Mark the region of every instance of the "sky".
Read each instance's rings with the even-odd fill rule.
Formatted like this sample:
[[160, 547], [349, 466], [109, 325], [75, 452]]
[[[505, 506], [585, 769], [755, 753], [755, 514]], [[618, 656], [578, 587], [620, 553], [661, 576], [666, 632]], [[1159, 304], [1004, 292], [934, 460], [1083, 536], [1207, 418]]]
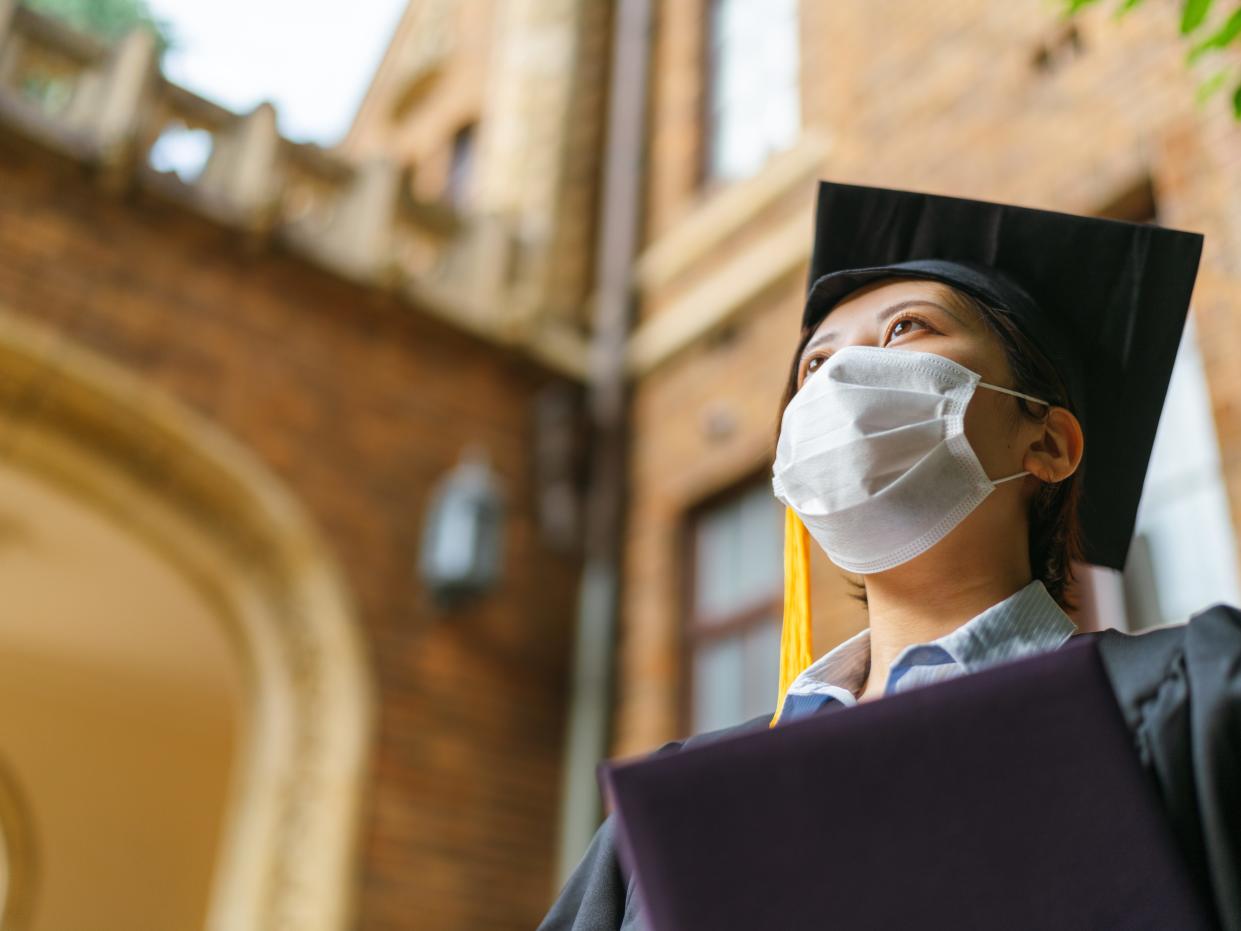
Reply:
[[265, 100], [276, 105], [281, 134], [296, 141], [313, 141], [329, 147], [344, 136], [407, 0], [151, 0], [147, 1], [152, 14], [170, 24], [175, 47], [165, 56], [164, 69], [167, 78], [235, 111], [246, 112]]

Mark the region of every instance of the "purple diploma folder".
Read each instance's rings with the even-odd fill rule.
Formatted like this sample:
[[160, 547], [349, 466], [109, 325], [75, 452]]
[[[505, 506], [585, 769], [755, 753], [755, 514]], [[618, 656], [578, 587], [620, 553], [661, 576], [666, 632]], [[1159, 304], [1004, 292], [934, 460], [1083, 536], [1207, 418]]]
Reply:
[[944, 929], [1197, 931], [1217, 926], [1175, 843], [1152, 779], [1143, 769], [1092, 639], [1084, 636], [1057, 650], [858, 705], [644, 759], [599, 764], [599, 780], [614, 806], [619, 857], [635, 877], [647, 921], [654, 931], [753, 929]]

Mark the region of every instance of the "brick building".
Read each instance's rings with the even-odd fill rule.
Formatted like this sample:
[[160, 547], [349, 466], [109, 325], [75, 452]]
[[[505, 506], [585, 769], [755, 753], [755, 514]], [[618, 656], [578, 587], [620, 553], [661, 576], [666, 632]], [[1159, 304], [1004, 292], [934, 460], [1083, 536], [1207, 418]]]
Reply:
[[[12, 3], [0, 3], [0, 571], [5, 596], [0, 626], [0, 833], [4, 876], [0, 924], [34, 928], [530, 928], [545, 909], [553, 862], [566, 671], [578, 567], [574, 539], [581, 352], [560, 350], [544, 305], [542, 217], [524, 208], [482, 211], [414, 191], [400, 161], [359, 155], [356, 159], [279, 138], [270, 106], [235, 115], [162, 79], [144, 33], [110, 48]], [[464, 455], [482, 456], [502, 500], [499, 581], [475, 598], [442, 605], [419, 573], [433, 500]], [[161, 145], [186, 135], [210, 140], [207, 162], [172, 173], [152, 167]]]
[[[1208, 247], [1149, 480], [1127, 572], [1083, 571], [1081, 624], [1140, 627], [1177, 620], [1213, 600], [1239, 598], [1233, 528], [1241, 480], [1232, 354], [1238, 345], [1240, 187], [1235, 175], [1240, 130], [1222, 101], [1196, 107], [1195, 89], [1206, 73], [1189, 70], [1167, 11], [1142, 7], [1117, 20], [1096, 9], [1067, 22], [1043, 6], [963, 0], [925, 5], [902, 0], [821, 4], [783, 0], [691, 0], [683, 3], [618, 2], [616, 17], [648, 15], [643, 81], [631, 74], [606, 97], [615, 109], [629, 93], [644, 108], [640, 143], [642, 227], [632, 265], [633, 321], [622, 352], [631, 388], [626, 507], [609, 749], [615, 755], [639, 754], [671, 738], [769, 710], [774, 704], [779, 617], [781, 517], [767, 486], [777, 406], [795, 341], [809, 254], [813, 196], [817, 178], [908, 188], [1187, 227], [1205, 232]], [[472, 52], [404, 53], [399, 32], [346, 147], [399, 153], [436, 184], [448, 186], [463, 152], [502, 144], [523, 155], [541, 142], [534, 103], [518, 103], [465, 61]], [[597, 107], [598, 64], [589, 42], [569, 57], [545, 34], [509, 32], [514, 22], [535, 23], [535, 3], [492, 6], [496, 63], [526, 51], [572, 64], [580, 102]], [[821, 653], [866, 623], [846, 579], [814, 551], [815, 644]], [[597, 175], [563, 174], [562, 203], [584, 205], [607, 178], [609, 162], [636, 157], [620, 135], [604, 144]], [[446, 3], [412, 2], [403, 29], [445, 17]], [[595, 213], [596, 240], [614, 219], [603, 200]], [[567, 833], [562, 871], [587, 838]], [[472, 195], [493, 198], [504, 185], [493, 177]], [[573, 121], [583, 139], [598, 129], [583, 113]], [[458, 15], [483, 23], [482, 2]], [[563, 292], [570, 304], [581, 294], [574, 276]], [[613, 26], [613, 68], [625, 37]], [[559, 93], [543, 86], [541, 99], [564, 107]], [[493, 163], [504, 175], [521, 178], [512, 164]], [[599, 695], [570, 696], [588, 705]], [[600, 4], [579, 4], [596, 17]]]
[[[1038, 4], [876, 2], [752, 4], [742, 0], [657, 4], [652, 40], [645, 235], [634, 269], [639, 310], [627, 351], [634, 384], [632, 479], [613, 751], [636, 753], [674, 736], [773, 708], [781, 578], [778, 557], [783, 526], [767, 486], [779, 399], [795, 344], [809, 256], [814, 185], [822, 178], [1159, 222], [1206, 233], [1206, 249], [1191, 316], [1194, 328], [1182, 354], [1130, 561], [1125, 575], [1090, 572], [1086, 622], [1141, 626], [1180, 619], [1213, 600], [1236, 597], [1232, 534], [1241, 487], [1235, 355], [1240, 342], [1241, 188], [1236, 172], [1241, 132], [1223, 101], [1194, 106], [1198, 75], [1186, 68], [1174, 21], [1155, 5], [1117, 19], [1100, 9], [1066, 23]], [[814, 548], [815, 647], [821, 653], [866, 623], [841, 574]], [[1216, 544], [1226, 556], [1205, 566]]]
[[[128, 840], [142, 870], [106, 872], [76, 902], [111, 901], [117, 926], [143, 927], [113, 891], [162, 876], [128, 905], [162, 928], [209, 916], [217, 928], [532, 928], [580, 843], [561, 807], [573, 748], [565, 716], [600, 697], [571, 684], [587, 432], [579, 403], [597, 381], [599, 267], [615, 216], [607, 182], [618, 165], [639, 165], [641, 226], [628, 284], [634, 314], [620, 352], [628, 382], [626, 482], [617, 633], [604, 731], [613, 756], [773, 708], [780, 608], [780, 514], [767, 485], [777, 408], [801, 313], [816, 179], [822, 177], [1161, 222], [1206, 233], [1202, 271], [1127, 570], [1087, 575], [1084, 622], [1148, 626], [1237, 593], [1232, 529], [1241, 495], [1241, 386], [1230, 358], [1241, 345], [1241, 131], [1220, 100], [1198, 108], [1173, 18], [1150, 3], [1115, 21], [1104, 8], [1065, 23], [1044, 5], [985, 2], [690, 0], [649, 5], [650, 29], [620, 29], [637, 0], [411, 0], [345, 142], [331, 153], [279, 139], [270, 107], [233, 115], [161, 79], [141, 36], [110, 50], [0, 1], [0, 449], [0, 576], [19, 596], [2, 619], [5, 708], [26, 708], [55, 694], [78, 696], [59, 718], [8, 713], [0, 743], [0, 822], [11, 889], [4, 908], [33, 913], [36, 927], [73, 927], [75, 898], [44, 904], [95, 848], [36, 858], [54, 836], [100, 836], [157, 816], [166, 832]], [[499, 586], [456, 609], [437, 608], [417, 573], [420, 538], [437, 488], [466, 449], [482, 449], [506, 498]], [[844, 577], [814, 552], [815, 645], [820, 653], [866, 623]], [[153, 170], [148, 155], [167, 133], [206, 132], [213, 152], [200, 172], [184, 178]], [[32, 574], [39, 552], [72, 556], [87, 540], [101, 576]], [[638, 101], [637, 138], [605, 130], [607, 114]], [[72, 765], [83, 777], [33, 792], [37, 775]], [[646, 59], [641, 79], [608, 87], [613, 67]], [[78, 753], [94, 732], [129, 735]], [[38, 738], [49, 731], [69, 734], [54, 754]], [[135, 617], [177, 617], [176, 637], [161, 626]], [[97, 637], [74, 625], [90, 609]], [[619, 54], [636, 33], [642, 54]]]

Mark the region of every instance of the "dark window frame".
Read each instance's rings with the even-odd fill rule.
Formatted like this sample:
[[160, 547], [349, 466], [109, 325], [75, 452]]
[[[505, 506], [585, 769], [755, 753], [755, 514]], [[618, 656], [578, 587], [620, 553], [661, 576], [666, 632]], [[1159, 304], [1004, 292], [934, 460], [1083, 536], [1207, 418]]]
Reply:
[[[725, 615], [708, 618], [698, 612], [696, 599], [698, 576], [697, 532], [701, 522], [713, 511], [738, 502], [759, 485], [770, 483], [769, 473], [765, 470], [744, 475], [699, 501], [685, 512], [680, 533], [680, 564], [685, 568], [681, 575], [680, 603], [682, 620], [679, 626], [678, 696], [678, 728], [683, 735], [694, 733], [694, 662], [698, 648], [719, 640], [742, 635], [766, 622], [774, 614], [779, 624], [783, 609], [783, 583], [775, 585], [769, 598], [755, 601]], [[776, 543], [782, 547], [784, 540], [781, 536]]]
[[[743, 179], [717, 174], [714, 170], [716, 150], [716, 114], [715, 99], [717, 67], [717, 50], [714, 38], [721, 5], [728, 0], [700, 0], [700, 21], [704, 25], [700, 34], [698, 114], [697, 157], [695, 185], [701, 195], [738, 182]], [[800, 35], [801, 0], [795, 0], [799, 23], [798, 35]], [[799, 107], [800, 111], [802, 91], [799, 80], [798, 85]], [[768, 149], [767, 158], [776, 153], [774, 149]], [[804, 112], [799, 120], [804, 130]], [[798, 42], [798, 55], [803, 52]], [[800, 77], [800, 61], [798, 72]]]
[[475, 167], [477, 163], [478, 121], [467, 121], [459, 126], [451, 138], [447, 170], [444, 177], [443, 200], [459, 211], [465, 210], [468, 206], [474, 181]]

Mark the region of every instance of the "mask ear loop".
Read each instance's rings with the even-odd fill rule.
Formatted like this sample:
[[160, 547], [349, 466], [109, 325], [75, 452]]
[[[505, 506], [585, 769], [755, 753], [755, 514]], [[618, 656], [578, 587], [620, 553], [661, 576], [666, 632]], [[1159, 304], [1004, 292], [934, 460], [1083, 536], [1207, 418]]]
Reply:
[[993, 486], [1027, 475], [1033, 474], [1027, 470], [1002, 478], [991, 480]]
[[[978, 385], [1013, 396], [1028, 400], [1045, 406], [1049, 408], [1052, 406], [1049, 402], [1015, 390], [980, 381]], [[997, 479], [991, 480], [993, 486], [1027, 475], [1031, 475], [1031, 471], [1025, 470], [1009, 476]]]
[[1053, 406], [1049, 402], [1015, 390], [980, 381], [978, 385], [997, 391], [1034, 402], [1049, 407]]

